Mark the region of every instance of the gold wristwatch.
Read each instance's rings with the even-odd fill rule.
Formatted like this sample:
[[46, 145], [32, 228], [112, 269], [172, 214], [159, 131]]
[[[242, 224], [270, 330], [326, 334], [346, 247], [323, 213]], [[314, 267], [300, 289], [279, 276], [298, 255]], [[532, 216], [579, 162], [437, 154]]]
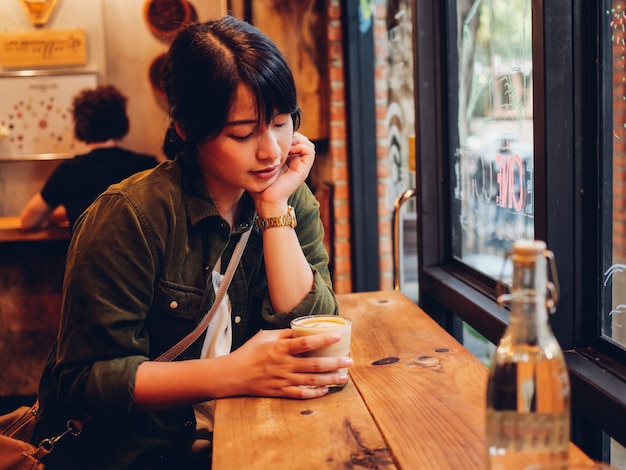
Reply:
[[292, 206], [288, 206], [288, 210], [286, 214], [280, 216], [264, 218], [257, 216], [256, 221], [257, 225], [261, 230], [275, 227], [288, 226], [294, 228], [297, 226], [297, 221], [296, 217], [295, 212]]

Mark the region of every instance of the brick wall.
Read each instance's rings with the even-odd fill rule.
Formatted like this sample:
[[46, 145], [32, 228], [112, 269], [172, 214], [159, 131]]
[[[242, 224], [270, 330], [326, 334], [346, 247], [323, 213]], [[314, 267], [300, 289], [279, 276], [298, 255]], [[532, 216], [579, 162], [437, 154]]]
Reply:
[[624, 4], [615, 9], [613, 21], [613, 134], [613, 247], [614, 263], [623, 263], [626, 258], [626, 125], [626, 62], [625, 56], [626, 50], [626, 34], [622, 28], [626, 22], [624, 11]]
[[388, 57], [387, 2], [377, 2], [374, 13], [374, 75], [375, 95], [377, 178], [378, 212], [380, 289], [393, 289], [392, 220], [392, 213], [389, 203], [391, 198], [389, 185], [391, 172], [389, 156], [388, 129], [386, 119], [388, 109], [389, 87], [388, 82], [389, 76]]
[[[623, 262], [626, 258], [626, 142], [618, 138], [614, 138], [613, 143], [613, 253], [615, 258], [614, 262]], [[614, 123], [615, 135], [624, 134], [624, 124], [626, 116], [626, 104], [622, 98], [614, 102]], [[621, 92], [626, 92], [623, 88]]]
[[333, 269], [333, 285], [336, 293], [346, 293], [352, 291], [352, 284], [351, 273], [350, 212], [348, 155], [346, 137], [345, 77], [344, 70], [342, 29], [340, 0], [329, 0], [328, 15], [328, 44], [330, 95], [330, 114], [329, 155], [327, 164], [330, 168], [330, 178], [333, 186], [332, 205], [333, 218], [332, 223], [333, 241], [332, 253], [334, 257], [332, 261]]
[[[328, 0], [328, 31], [330, 98], [330, 121], [329, 156], [324, 164], [330, 167], [329, 175], [333, 186], [332, 210], [334, 217], [332, 222], [333, 240], [333, 282], [336, 293], [352, 292], [351, 261], [350, 194], [348, 153], [346, 139], [346, 113], [344, 60], [341, 7], [340, 0]], [[393, 289], [391, 212], [388, 202], [389, 165], [385, 119], [387, 108], [387, 57], [386, 2], [378, 2], [374, 12], [375, 74], [376, 138], [377, 146], [376, 150], [377, 162], [378, 225], [381, 289]]]

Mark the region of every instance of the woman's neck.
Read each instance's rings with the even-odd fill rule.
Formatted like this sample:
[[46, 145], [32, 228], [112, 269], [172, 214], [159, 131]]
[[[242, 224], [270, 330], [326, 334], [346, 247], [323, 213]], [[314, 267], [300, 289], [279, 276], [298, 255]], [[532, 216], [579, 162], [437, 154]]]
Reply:
[[214, 203], [220, 214], [230, 225], [232, 227], [234, 226], [236, 221], [238, 220], [241, 208], [241, 199], [235, 200], [226, 199], [222, 198], [217, 198], [212, 195]]
[[220, 215], [233, 227], [239, 217], [241, 209], [241, 201], [244, 191], [243, 189], [235, 188], [212, 177], [203, 169], [204, 182], [209, 193]]

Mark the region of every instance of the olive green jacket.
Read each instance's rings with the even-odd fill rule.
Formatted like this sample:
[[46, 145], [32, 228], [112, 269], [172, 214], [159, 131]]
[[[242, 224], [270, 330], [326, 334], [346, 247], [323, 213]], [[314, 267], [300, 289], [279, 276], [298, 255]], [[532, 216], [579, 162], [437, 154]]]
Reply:
[[[210, 308], [215, 296], [210, 274], [220, 256], [225, 269], [241, 233], [254, 225], [255, 209], [249, 194], [244, 194], [244, 209], [238, 224], [232, 228], [220, 215], [197, 172], [187, 171], [177, 159], [133, 176], [109, 188], [85, 211], [76, 224], [68, 252], [63, 291], [64, 295], [60, 330], [42, 375], [39, 388], [40, 412], [33, 442], [64, 430], [67, 419], [89, 415], [94, 419], [79, 437], [63, 439], [49, 458], [48, 469], [97, 468], [180, 468], [193, 439], [195, 421], [192, 406], [151, 414], [142, 414], [134, 411], [132, 398], [137, 367], [141, 363], [155, 358], [188, 334]], [[318, 203], [306, 185], [302, 185], [289, 199], [299, 222], [295, 229], [314, 276], [313, 290], [290, 312], [275, 312], [268, 295], [261, 234], [255, 226], [228, 291], [232, 307], [233, 350], [240, 346], [260, 329], [288, 327], [292, 318], [308, 314], [337, 313], [338, 308], [331, 284]], [[178, 360], [199, 357], [203, 336]]]

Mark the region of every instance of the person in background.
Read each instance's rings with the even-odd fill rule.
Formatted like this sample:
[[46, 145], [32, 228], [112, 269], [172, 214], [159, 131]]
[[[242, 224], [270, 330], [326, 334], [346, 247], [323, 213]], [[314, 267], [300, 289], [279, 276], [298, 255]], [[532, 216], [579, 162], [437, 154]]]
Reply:
[[[318, 203], [305, 182], [316, 157], [313, 143], [297, 131], [301, 116], [292, 72], [274, 43], [254, 26], [230, 17], [186, 25], [170, 44], [164, 76], [171, 122], [163, 146], [170, 158], [152, 170], [138, 174], [108, 188], [78, 219], [68, 251], [60, 329], [41, 377], [38, 396], [40, 406], [33, 442], [63, 431], [69, 418], [92, 417], [79, 436], [60, 440], [47, 460], [46, 469], [96, 469], [211, 468], [210, 456], [199, 451], [194, 405], [222, 397], [243, 395], [308, 399], [328, 394], [330, 384], [346, 383], [348, 375], [337, 370], [352, 365], [350, 357], [310, 358], [301, 354], [339, 341], [339, 336], [332, 333], [293, 338], [289, 326], [294, 317], [318, 314], [338, 314], [338, 304], [332, 288]], [[241, 236], [251, 229], [250, 237], [218, 313], [220, 328], [211, 329], [172, 363], [153, 360], [188, 334], [210, 308], [215, 297], [216, 278], [221, 277]]]
[[75, 138], [89, 146], [89, 152], [61, 162], [48, 178], [40, 192], [34, 195], [25, 206], [20, 216], [22, 229], [31, 230], [41, 229], [51, 225], [61, 225], [68, 221], [71, 228], [79, 216], [109, 185], [116, 183], [133, 174], [156, 166], [158, 162], [155, 157], [134, 152], [120, 147], [120, 140], [126, 136], [129, 130], [129, 121], [126, 110], [127, 98], [112, 85], [103, 85], [92, 89], [85, 89], [75, 96], [72, 103], [72, 112]]

